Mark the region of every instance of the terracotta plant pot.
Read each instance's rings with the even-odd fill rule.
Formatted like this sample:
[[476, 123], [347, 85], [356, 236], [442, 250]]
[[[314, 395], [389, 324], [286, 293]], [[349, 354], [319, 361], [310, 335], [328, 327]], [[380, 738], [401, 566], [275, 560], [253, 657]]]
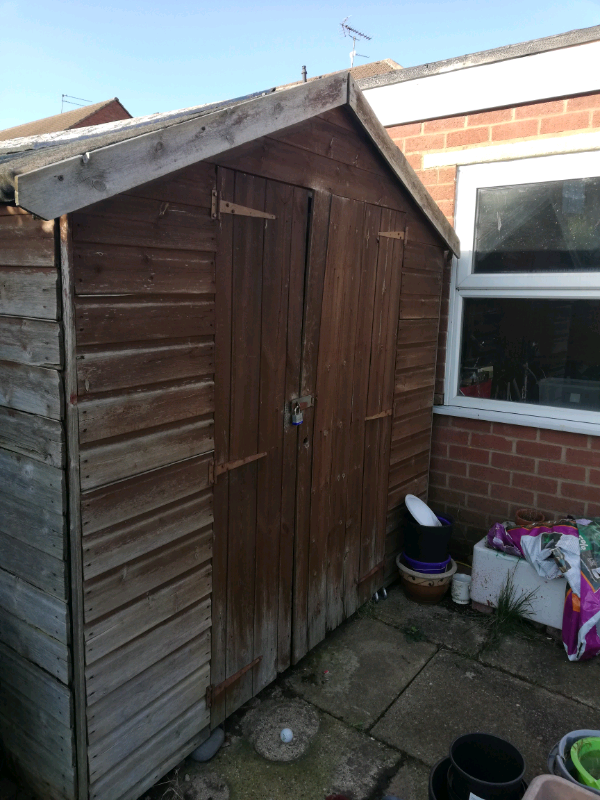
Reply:
[[401, 582], [405, 592], [409, 597], [417, 602], [433, 604], [439, 602], [447, 592], [457, 568], [456, 564], [452, 559], [446, 572], [438, 574], [427, 574], [414, 571], [404, 564], [399, 554], [396, 561], [400, 574]]
[[518, 527], [530, 528], [536, 525], [544, 524], [545, 517], [542, 512], [531, 509], [524, 508], [517, 511], [515, 515], [515, 522]]

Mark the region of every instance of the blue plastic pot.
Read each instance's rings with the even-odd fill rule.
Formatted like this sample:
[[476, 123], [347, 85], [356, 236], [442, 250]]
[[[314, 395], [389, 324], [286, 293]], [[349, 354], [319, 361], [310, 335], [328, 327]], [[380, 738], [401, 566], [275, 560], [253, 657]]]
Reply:
[[449, 556], [444, 562], [423, 562], [412, 559], [404, 553], [403, 558], [407, 566], [416, 572], [420, 572], [426, 574], [437, 574], [445, 572], [450, 564], [451, 559]]

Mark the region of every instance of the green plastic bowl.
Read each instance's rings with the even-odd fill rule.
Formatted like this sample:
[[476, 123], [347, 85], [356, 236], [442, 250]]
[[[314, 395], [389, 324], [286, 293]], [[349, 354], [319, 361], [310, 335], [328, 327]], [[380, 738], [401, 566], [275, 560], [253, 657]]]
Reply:
[[579, 740], [572, 745], [571, 752], [571, 759], [581, 782], [589, 787], [600, 790], [600, 737], [588, 737]]

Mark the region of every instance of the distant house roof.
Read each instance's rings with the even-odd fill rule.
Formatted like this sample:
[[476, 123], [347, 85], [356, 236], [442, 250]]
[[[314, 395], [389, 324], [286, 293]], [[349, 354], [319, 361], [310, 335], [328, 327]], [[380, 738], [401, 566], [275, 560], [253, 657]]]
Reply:
[[406, 189], [453, 252], [458, 255], [460, 248], [458, 237], [411, 167], [375, 116], [348, 71], [279, 91], [272, 89], [232, 100], [79, 129], [18, 139], [0, 143], [0, 202], [14, 203], [45, 219], [55, 218], [173, 172], [195, 162], [209, 158], [337, 107], [348, 106], [398, 180]]
[[131, 118], [131, 114], [126, 110], [116, 97], [97, 103], [77, 108], [55, 115], [0, 131], [0, 142], [17, 138], [52, 133], [124, 119]]
[[401, 69], [402, 71], [355, 76], [361, 90], [365, 90], [458, 70], [542, 53], [583, 44], [600, 40], [600, 25], [578, 29], [552, 36], [537, 39], [443, 60]]
[[[315, 80], [344, 72], [348, 72], [356, 81], [366, 79], [371, 77], [385, 75], [403, 69], [402, 66], [392, 59], [385, 59], [377, 61], [359, 65], [350, 69], [345, 69], [319, 75], [308, 78], [307, 82]], [[300, 80], [277, 87], [277, 90], [284, 89], [297, 85], [304, 81]]]

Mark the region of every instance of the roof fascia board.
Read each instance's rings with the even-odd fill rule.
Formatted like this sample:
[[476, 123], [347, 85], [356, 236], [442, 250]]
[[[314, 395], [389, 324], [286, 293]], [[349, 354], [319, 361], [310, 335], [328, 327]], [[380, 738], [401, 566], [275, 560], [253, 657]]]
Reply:
[[386, 74], [357, 80], [362, 91], [380, 86], [384, 86], [457, 70], [466, 69], [485, 64], [519, 58], [559, 49], [563, 49], [595, 41], [600, 40], [600, 25], [574, 30], [552, 36], [510, 45], [416, 66], [405, 68], [396, 74]]
[[342, 73], [219, 111], [76, 156], [16, 176], [16, 204], [44, 219], [52, 219], [116, 195], [185, 167], [347, 103], [348, 93], [347, 73]]
[[394, 143], [351, 76], [348, 76], [348, 103], [351, 108], [394, 173], [419, 205], [430, 222], [457, 257], [460, 255], [460, 242], [456, 233], [412, 168], [401, 151]]
[[382, 123], [387, 126], [470, 113], [492, 108], [507, 107], [565, 96], [581, 94], [600, 90], [600, 74], [597, 68], [600, 57], [600, 40], [564, 50], [540, 53], [529, 58], [497, 62], [420, 78], [416, 80], [363, 90]]

